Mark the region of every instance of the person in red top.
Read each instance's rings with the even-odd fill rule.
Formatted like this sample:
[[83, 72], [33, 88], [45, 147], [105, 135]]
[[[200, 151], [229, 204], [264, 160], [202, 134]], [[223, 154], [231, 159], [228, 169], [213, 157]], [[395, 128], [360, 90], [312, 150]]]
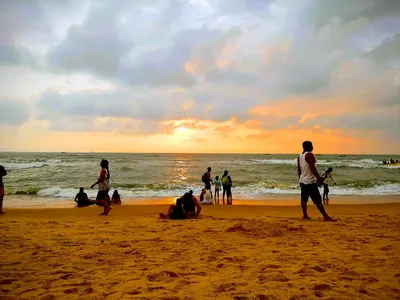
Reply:
[[307, 213], [307, 203], [310, 196], [311, 199], [323, 216], [325, 221], [337, 221], [333, 219], [327, 214], [323, 205], [321, 196], [319, 191], [318, 186], [322, 184], [323, 180], [320, 176], [315, 166], [316, 160], [312, 152], [314, 147], [310, 141], [304, 141], [303, 144], [303, 152], [299, 156], [297, 160], [298, 166], [298, 171], [299, 181], [301, 188], [301, 204], [303, 215], [303, 219], [310, 219]]

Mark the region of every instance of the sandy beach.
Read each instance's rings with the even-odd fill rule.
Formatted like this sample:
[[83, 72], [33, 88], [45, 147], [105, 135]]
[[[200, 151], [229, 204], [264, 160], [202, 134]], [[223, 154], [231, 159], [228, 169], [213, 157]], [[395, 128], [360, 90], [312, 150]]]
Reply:
[[258, 205], [204, 206], [201, 219], [180, 221], [160, 220], [157, 213], [166, 211], [168, 205], [127, 205], [114, 208], [109, 217], [99, 217], [100, 208], [6, 209], [7, 214], [0, 216], [0, 299], [257, 299], [400, 299], [400, 203], [385, 204], [345, 205], [329, 205], [328, 212], [338, 220], [337, 224], [324, 222], [314, 207], [309, 205], [311, 221], [302, 221], [299, 206], [262, 206]]

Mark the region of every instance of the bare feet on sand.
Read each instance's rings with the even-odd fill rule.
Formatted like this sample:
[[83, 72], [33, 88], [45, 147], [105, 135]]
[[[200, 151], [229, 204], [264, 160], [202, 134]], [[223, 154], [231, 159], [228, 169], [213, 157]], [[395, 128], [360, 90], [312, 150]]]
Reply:
[[109, 208], [105, 210], [106, 211], [98, 215], [103, 215], [107, 216], [108, 214], [112, 209], [110, 206]]
[[168, 218], [166, 217], [168, 216], [162, 213], [160, 213], [159, 216], [160, 218], [164, 219]]
[[303, 220], [307, 220], [311, 219], [308, 215], [307, 216], [303, 216]]
[[329, 217], [324, 217], [324, 221], [331, 222], [337, 222], [337, 220], [332, 218], [328, 216]]

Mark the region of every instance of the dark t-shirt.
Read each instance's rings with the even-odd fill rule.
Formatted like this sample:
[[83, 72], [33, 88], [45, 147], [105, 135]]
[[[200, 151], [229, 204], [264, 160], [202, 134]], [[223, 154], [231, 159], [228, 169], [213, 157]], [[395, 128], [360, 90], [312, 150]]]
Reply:
[[87, 200], [87, 194], [85, 193], [78, 193], [76, 196], [78, 205], [82, 204], [86, 204], [87, 203], [86, 198]]

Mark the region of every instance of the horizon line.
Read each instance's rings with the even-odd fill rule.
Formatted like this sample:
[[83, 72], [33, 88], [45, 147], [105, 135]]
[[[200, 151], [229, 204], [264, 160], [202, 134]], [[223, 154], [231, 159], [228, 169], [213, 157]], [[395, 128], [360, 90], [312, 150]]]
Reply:
[[[222, 152], [113, 152], [103, 151], [105, 152], [97, 151], [88, 151], [84, 152], [76, 151], [4, 151], [0, 150], [0, 153], [59, 153], [82, 154], [82, 153], [89, 154], [103, 154], [101, 153], [108, 154], [190, 154], [199, 155], [203, 154], [210, 155], [222, 155], [220, 154], [229, 155], [297, 155], [300, 153], [275, 153], [253, 152], [249, 152], [245, 153], [237, 152], [226, 153]], [[400, 154], [390, 153], [324, 153], [312, 152], [316, 155], [392, 155], [399, 156]]]

